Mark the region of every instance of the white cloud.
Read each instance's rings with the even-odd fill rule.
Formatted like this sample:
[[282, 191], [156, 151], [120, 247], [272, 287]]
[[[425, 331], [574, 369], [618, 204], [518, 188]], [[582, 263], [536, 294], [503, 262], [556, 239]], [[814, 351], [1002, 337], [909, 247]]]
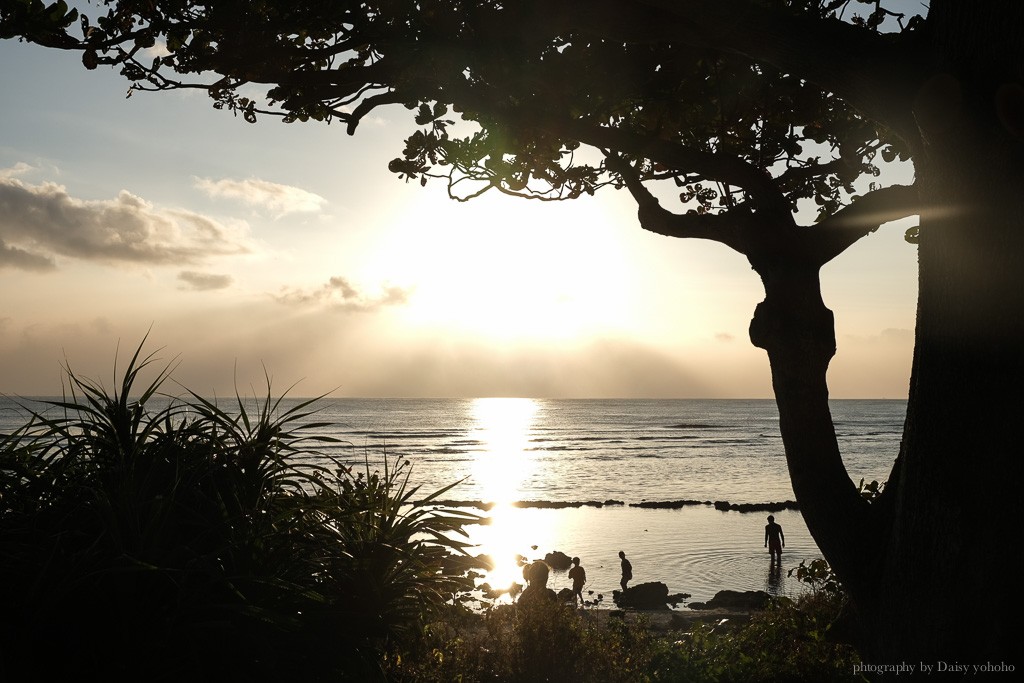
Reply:
[[366, 312], [389, 306], [405, 304], [408, 299], [409, 291], [398, 287], [387, 287], [380, 295], [370, 296], [353, 286], [346, 277], [330, 277], [327, 283], [318, 288], [310, 290], [286, 289], [274, 297], [280, 303], [288, 305], [322, 305], [341, 310]]
[[35, 168], [23, 162], [18, 162], [15, 166], [8, 168], [0, 168], [0, 180], [7, 180], [34, 170]]
[[54, 268], [57, 256], [113, 264], [158, 265], [181, 265], [203, 263], [213, 257], [243, 254], [253, 251], [243, 231], [190, 211], [161, 209], [123, 189], [115, 200], [83, 200], [70, 196], [63, 186], [48, 182], [38, 185], [26, 184], [9, 176], [0, 176], [0, 267], [45, 270]]
[[305, 212], [319, 212], [327, 202], [323, 197], [299, 188], [254, 178], [243, 180], [226, 179], [214, 180], [207, 178], [195, 178], [195, 186], [210, 197], [219, 197], [239, 200], [251, 205], [263, 207], [279, 216], [290, 213]]

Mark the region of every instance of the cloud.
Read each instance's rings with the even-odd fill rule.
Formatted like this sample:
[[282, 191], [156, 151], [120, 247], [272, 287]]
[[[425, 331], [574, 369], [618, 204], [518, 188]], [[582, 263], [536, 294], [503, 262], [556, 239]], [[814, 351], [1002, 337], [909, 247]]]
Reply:
[[869, 336], [848, 334], [843, 336], [844, 340], [853, 344], [865, 346], [881, 345], [913, 346], [915, 339], [915, 335], [913, 330], [904, 328], [885, 328], [876, 335]]
[[217, 180], [206, 178], [195, 178], [195, 186], [210, 197], [236, 199], [251, 205], [265, 207], [279, 216], [290, 213], [305, 212], [318, 212], [328, 202], [323, 197], [296, 187], [253, 178], [244, 180], [225, 179]]
[[915, 339], [914, 331], [910, 329], [900, 328], [886, 328], [881, 331], [880, 336], [883, 341], [901, 343], [913, 343]]
[[32, 253], [16, 247], [9, 246], [0, 239], [0, 269], [7, 267], [16, 269], [43, 272], [55, 270], [56, 265], [53, 259], [43, 255]]
[[40, 185], [27, 184], [10, 177], [0, 176], [0, 266], [39, 270], [53, 269], [57, 256], [113, 264], [158, 265], [179, 265], [203, 263], [212, 257], [243, 254], [252, 251], [241, 231], [195, 213], [184, 210], [163, 210], [123, 189], [116, 198], [109, 200], [83, 200], [70, 196], [63, 186], [48, 182]]
[[8, 168], [0, 168], [0, 180], [4, 180], [11, 179], [17, 176], [21, 175], [37, 169], [23, 162], [18, 162], [15, 166]]
[[230, 275], [203, 273], [192, 271], [183, 271], [178, 274], [178, 279], [186, 285], [181, 289], [187, 289], [195, 291], [207, 291], [227, 288], [234, 281]]
[[351, 284], [346, 277], [330, 277], [328, 282], [319, 288], [310, 290], [284, 289], [281, 294], [274, 297], [278, 302], [288, 305], [320, 305], [347, 311], [368, 312], [388, 306], [405, 304], [408, 299], [409, 291], [398, 287], [387, 287], [379, 296], [368, 296]]
[[714, 338], [719, 342], [728, 343], [735, 341], [735, 336], [729, 333], [724, 332], [716, 333]]

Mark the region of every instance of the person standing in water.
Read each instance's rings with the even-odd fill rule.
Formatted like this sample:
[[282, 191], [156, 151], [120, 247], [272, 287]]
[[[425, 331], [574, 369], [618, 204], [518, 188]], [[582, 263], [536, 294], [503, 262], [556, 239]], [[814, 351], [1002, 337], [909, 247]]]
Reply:
[[573, 603], [575, 607], [577, 597], [578, 597], [580, 606], [584, 606], [584, 600], [582, 596], [582, 589], [586, 582], [586, 573], [584, 569], [580, 564], [580, 557], [573, 557], [572, 562], [573, 566], [568, 570], [568, 577], [572, 582]]
[[632, 566], [630, 562], [626, 557], [624, 551], [619, 551], [618, 555], [621, 560], [621, 578], [620, 585], [624, 593], [627, 588], [627, 582], [633, 578], [632, 571]]
[[768, 523], [765, 527], [765, 539], [764, 544], [769, 550], [771, 563], [777, 563], [781, 566], [781, 554], [782, 550], [785, 546], [784, 534], [781, 526], [776, 523], [773, 515], [769, 515], [767, 518]]

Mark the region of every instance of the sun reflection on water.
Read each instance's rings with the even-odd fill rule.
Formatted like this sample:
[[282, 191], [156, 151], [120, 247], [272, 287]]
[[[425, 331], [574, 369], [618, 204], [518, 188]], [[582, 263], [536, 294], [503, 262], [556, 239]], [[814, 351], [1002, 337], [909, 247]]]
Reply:
[[536, 465], [529, 448], [531, 431], [539, 406], [535, 400], [518, 398], [484, 398], [475, 400], [472, 408], [475, 424], [473, 435], [481, 444], [472, 467], [472, 477], [480, 488], [482, 500], [495, 504], [488, 513], [490, 524], [480, 528], [476, 540], [479, 544], [479, 551], [490, 556], [496, 565], [487, 575], [487, 580], [493, 588], [507, 588], [514, 582], [523, 582], [518, 556], [526, 550], [522, 547], [524, 530], [520, 528], [518, 510], [511, 504], [522, 498], [524, 484], [533, 473]]
[[473, 464], [472, 477], [480, 488], [484, 500], [498, 504], [507, 504], [517, 499], [522, 490], [522, 485], [534, 466], [528, 450], [532, 425], [538, 409], [537, 403], [530, 399], [508, 398], [482, 398], [474, 401], [472, 410], [475, 424], [471, 434], [482, 446]]

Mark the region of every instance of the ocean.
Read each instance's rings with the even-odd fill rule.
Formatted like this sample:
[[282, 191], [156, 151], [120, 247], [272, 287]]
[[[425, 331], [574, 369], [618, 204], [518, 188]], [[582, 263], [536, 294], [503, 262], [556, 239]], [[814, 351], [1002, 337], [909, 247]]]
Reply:
[[[766, 513], [716, 509], [713, 503], [754, 504], [793, 501], [774, 400], [591, 400], [500, 398], [466, 399], [341, 399], [321, 399], [315, 420], [331, 423], [320, 431], [343, 440], [322, 450], [346, 464], [380, 470], [385, 460], [407, 459], [411, 465], [410, 482], [425, 494], [459, 482], [441, 498], [479, 512], [490, 523], [467, 528], [474, 553], [486, 553], [497, 560], [497, 566], [480, 579], [496, 587], [522, 580], [517, 558], [538, 559], [555, 550], [580, 557], [588, 578], [585, 595], [608, 606], [619, 581], [618, 551], [624, 551], [634, 567], [632, 585], [649, 581], [665, 582], [671, 593], [690, 593], [690, 601], [708, 601], [718, 590], [759, 590], [794, 597], [805, 589], [786, 570], [821, 556], [797, 509], [772, 512], [786, 533], [782, 572], [771, 571], [763, 539]], [[907, 403], [895, 400], [833, 400], [830, 404], [847, 470], [854, 481], [886, 480], [897, 452]], [[8, 431], [24, 419], [12, 401], [0, 397], [0, 434]], [[553, 572], [548, 587], [569, 586], [566, 572]], [[675, 508], [638, 507], [640, 503], [666, 503], [688, 501]]]

